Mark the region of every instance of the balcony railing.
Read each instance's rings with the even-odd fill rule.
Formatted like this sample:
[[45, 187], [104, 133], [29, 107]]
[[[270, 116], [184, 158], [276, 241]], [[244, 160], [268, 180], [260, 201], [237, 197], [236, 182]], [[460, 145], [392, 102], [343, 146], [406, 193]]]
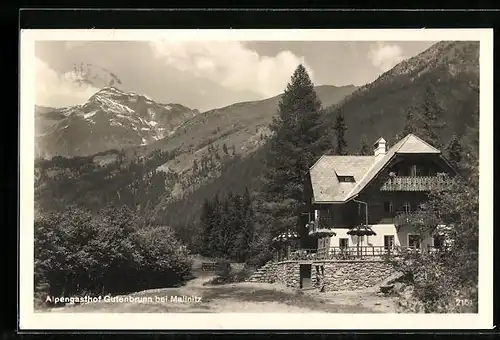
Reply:
[[448, 185], [450, 182], [450, 177], [443, 175], [438, 175], [436, 176], [397, 176], [388, 178], [381, 187], [380, 191], [430, 191], [430, 190]]
[[439, 224], [439, 220], [435, 213], [427, 211], [411, 211], [409, 212], [398, 212], [394, 219], [394, 223], [396, 227], [399, 227], [407, 225], [413, 226], [417, 225], [426, 226], [435, 226]]
[[301, 249], [291, 250], [289, 253], [283, 252], [276, 256], [276, 261], [314, 261], [337, 260], [379, 260], [391, 256], [400, 256], [404, 254], [426, 254], [439, 252], [441, 250], [431, 246], [419, 248], [394, 246], [393, 247], [379, 246], [350, 246], [348, 247], [335, 247], [315, 249]]

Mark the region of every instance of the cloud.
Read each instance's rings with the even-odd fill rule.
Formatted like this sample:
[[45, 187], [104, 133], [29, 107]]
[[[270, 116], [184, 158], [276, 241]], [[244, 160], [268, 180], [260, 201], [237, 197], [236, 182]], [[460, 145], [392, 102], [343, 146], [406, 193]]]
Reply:
[[384, 72], [387, 71], [406, 58], [403, 54], [402, 48], [395, 44], [389, 44], [379, 43], [375, 46], [372, 46], [369, 53], [368, 58], [371, 60], [372, 64]]
[[61, 107], [82, 104], [98, 90], [93, 86], [81, 82], [82, 78], [74, 72], [68, 72], [60, 74], [49, 67], [47, 63], [36, 57], [35, 85], [36, 91], [36, 105], [55, 107]]
[[311, 69], [305, 62], [304, 58], [295, 55], [289, 51], [283, 51], [274, 56], [261, 56], [256, 52], [246, 47], [243, 43], [235, 41], [169, 41], [163, 40], [150, 43], [154, 56], [163, 61], [169, 66], [184, 72], [189, 72], [197, 77], [206, 78], [225, 88], [235, 91], [251, 91], [258, 94], [264, 98], [276, 95], [282, 92], [285, 88], [297, 66], [301, 63], [305, 66], [312, 80], [314, 75]]

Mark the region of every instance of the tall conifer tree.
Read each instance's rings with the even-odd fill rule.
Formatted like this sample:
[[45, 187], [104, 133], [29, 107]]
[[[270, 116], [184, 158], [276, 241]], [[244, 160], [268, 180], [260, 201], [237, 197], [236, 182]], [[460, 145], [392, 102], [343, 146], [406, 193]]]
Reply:
[[335, 134], [336, 138], [335, 149], [335, 154], [340, 155], [346, 155], [347, 153], [347, 142], [345, 138], [345, 133], [347, 129], [347, 126], [341, 109], [339, 108], [337, 111], [336, 121], [334, 127]]
[[405, 125], [403, 131], [403, 137], [404, 137], [409, 134], [414, 134], [417, 130], [415, 118], [412, 107], [406, 110], [406, 118]]
[[444, 127], [442, 120], [443, 110], [438, 101], [435, 94], [433, 85], [429, 83], [426, 88], [425, 91], [422, 105], [418, 109], [415, 118], [416, 129], [415, 134], [433, 146], [439, 149], [442, 147], [442, 143], [439, 137], [441, 129]]
[[446, 148], [446, 155], [448, 159], [456, 169], [459, 169], [461, 165], [462, 160], [463, 150], [462, 146], [457, 136], [453, 135], [450, 140]]
[[304, 181], [309, 168], [317, 159], [326, 148], [326, 135], [323, 130], [321, 119], [322, 110], [320, 101], [316, 94], [313, 84], [304, 66], [300, 64], [295, 71], [281, 98], [278, 109], [278, 115], [274, 118], [270, 128], [273, 133], [267, 146], [266, 165], [260, 208], [260, 224], [270, 229], [270, 235], [272, 236], [297, 225], [298, 210], [304, 200], [303, 191]]
[[371, 151], [368, 143], [366, 135], [363, 134], [361, 137], [360, 148], [358, 152], [359, 155], [371, 155]]

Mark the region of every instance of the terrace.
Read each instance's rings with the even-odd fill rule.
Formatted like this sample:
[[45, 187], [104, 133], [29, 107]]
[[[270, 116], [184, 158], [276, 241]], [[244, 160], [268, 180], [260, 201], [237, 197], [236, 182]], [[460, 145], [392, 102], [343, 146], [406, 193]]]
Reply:
[[397, 257], [406, 254], [429, 254], [439, 252], [439, 248], [429, 246], [424, 248], [403, 247], [393, 246], [395, 247], [377, 246], [351, 246], [347, 247], [333, 247], [321, 249], [294, 249], [276, 254], [275, 260], [276, 262], [285, 261], [318, 261], [341, 260], [347, 261], [350, 260], [365, 260], [369, 261], [385, 259], [389, 256], [395, 256]]

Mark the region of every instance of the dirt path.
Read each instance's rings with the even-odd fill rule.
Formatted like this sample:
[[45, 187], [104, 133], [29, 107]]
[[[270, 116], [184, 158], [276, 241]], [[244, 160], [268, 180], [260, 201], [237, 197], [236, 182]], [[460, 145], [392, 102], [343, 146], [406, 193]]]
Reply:
[[154, 289], [117, 297], [113, 301], [109, 300], [93, 303], [74, 305], [51, 309], [50, 312], [65, 312], [73, 313], [77, 312], [114, 313], [147, 313], [170, 312], [177, 313], [181, 312], [198, 313], [242, 312], [295, 313], [326, 312], [333, 313], [360, 313], [395, 312], [395, 304], [390, 298], [380, 297], [370, 292], [339, 292], [319, 293], [314, 291], [298, 293], [293, 289], [272, 284], [256, 283], [238, 283], [214, 286], [210, 285], [202, 285], [210, 280], [213, 276], [203, 276], [191, 280], [181, 287]]

